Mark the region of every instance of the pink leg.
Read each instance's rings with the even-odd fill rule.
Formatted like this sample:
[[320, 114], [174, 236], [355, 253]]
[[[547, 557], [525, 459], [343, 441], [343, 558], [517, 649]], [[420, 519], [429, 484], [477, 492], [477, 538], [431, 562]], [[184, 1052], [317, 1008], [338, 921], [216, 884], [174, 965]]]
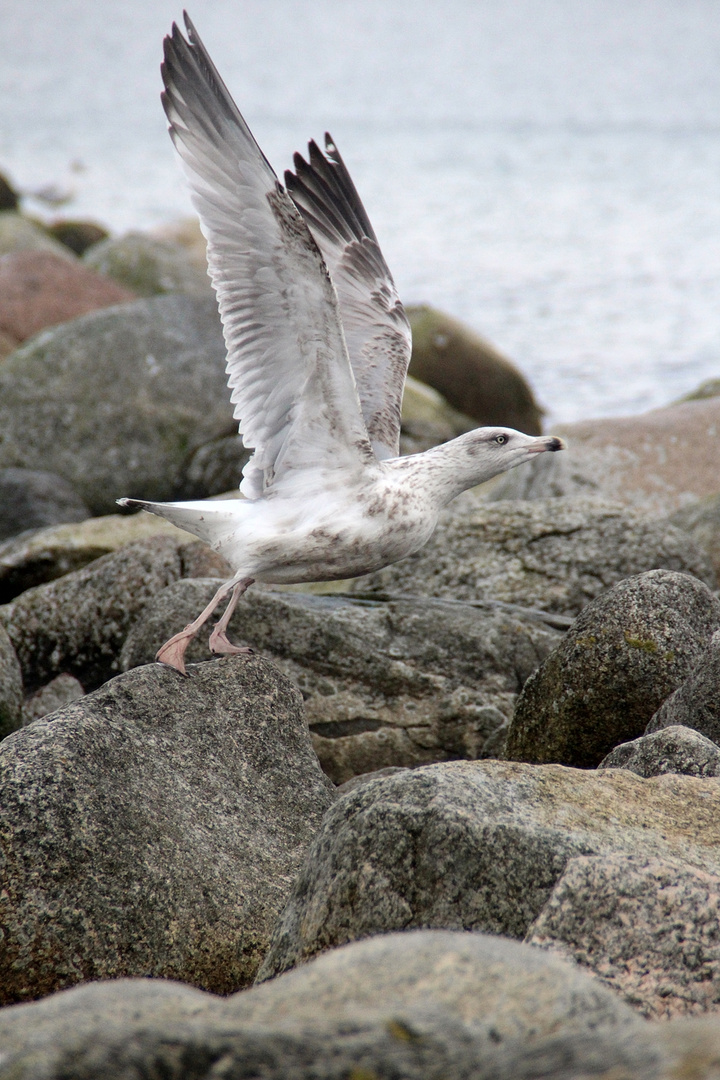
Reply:
[[187, 647], [198, 631], [211, 615], [217, 606], [233, 586], [233, 582], [225, 582], [217, 591], [210, 602], [197, 618], [186, 626], [184, 630], [170, 638], [160, 649], [156, 655], [156, 660], [174, 668], [183, 675], [187, 675], [185, 667], [184, 657]]
[[247, 578], [236, 583], [233, 589], [231, 598], [222, 617], [214, 628], [209, 640], [209, 647], [213, 653], [221, 655], [233, 655], [252, 652], [248, 647], [239, 647], [230, 642], [226, 634], [227, 627], [239, 599], [255, 579]]

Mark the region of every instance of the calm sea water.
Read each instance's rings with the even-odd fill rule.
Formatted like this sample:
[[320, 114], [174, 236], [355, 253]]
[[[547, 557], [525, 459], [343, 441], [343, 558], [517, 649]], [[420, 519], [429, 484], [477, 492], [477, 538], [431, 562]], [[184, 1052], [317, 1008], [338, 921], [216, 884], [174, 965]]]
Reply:
[[[357, 182], [404, 300], [432, 302], [467, 321], [521, 364], [553, 419], [629, 413], [665, 403], [720, 373], [720, 4], [712, 0], [192, 0], [190, 14], [268, 157], [280, 173], [307, 140], [330, 129]], [[27, 204], [50, 219], [61, 214], [94, 218], [118, 232], [161, 224], [191, 211], [159, 105], [161, 41], [182, 6], [169, 0], [0, 0], [0, 169], [28, 193], [52, 187], [73, 196], [60, 211], [38, 201]]]

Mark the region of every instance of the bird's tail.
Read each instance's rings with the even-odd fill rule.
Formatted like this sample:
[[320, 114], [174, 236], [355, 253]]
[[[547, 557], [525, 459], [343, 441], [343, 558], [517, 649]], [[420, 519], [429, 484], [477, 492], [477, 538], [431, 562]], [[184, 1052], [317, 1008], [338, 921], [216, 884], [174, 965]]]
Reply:
[[245, 501], [241, 499], [168, 503], [163, 503], [127, 498], [116, 500], [120, 506], [145, 510], [164, 518], [179, 528], [189, 532], [203, 540], [219, 551], [224, 549], [231, 538], [237, 538], [238, 520], [242, 518]]

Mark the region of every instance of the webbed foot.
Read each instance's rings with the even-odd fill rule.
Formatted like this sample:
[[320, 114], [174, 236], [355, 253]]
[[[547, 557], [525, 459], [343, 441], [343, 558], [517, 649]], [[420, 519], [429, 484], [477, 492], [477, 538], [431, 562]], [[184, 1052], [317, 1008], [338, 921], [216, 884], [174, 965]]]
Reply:
[[250, 654], [254, 651], [250, 647], [244, 646], [238, 646], [232, 643], [228, 638], [224, 630], [219, 630], [219, 626], [214, 629], [209, 640], [209, 647], [212, 652], [217, 655], [227, 655]]
[[182, 675], [188, 677], [184, 661], [184, 656], [190, 642], [195, 635], [195, 631], [190, 632], [186, 629], [180, 632], [169, 639], [158, 651], [155, 658], [157, 662], [160, 662], [175, 669]]

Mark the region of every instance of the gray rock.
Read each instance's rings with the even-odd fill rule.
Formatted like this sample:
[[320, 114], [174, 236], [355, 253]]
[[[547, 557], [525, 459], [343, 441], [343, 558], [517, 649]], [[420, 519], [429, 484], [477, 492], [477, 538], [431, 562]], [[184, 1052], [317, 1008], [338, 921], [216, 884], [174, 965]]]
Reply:
[[707, 558], [681, 530], [646, 518], [620, 506], [587, 498], [550, 499], [531, 502], [481, 503], [469, 493], [448, 506], [432, 539], [417, 553], [378, 572], [348, 584], [348, 588], [358, 594], [427, 595], [467, 600], [487, 599], [576, 616], [585, 605], [623, 578], [659, 567], [693, 574], [714, 589], [716, 580]]
[[0, 1036], [4, 1050], [0, 1068], [1, 1080], [126, 1080], [130, 1076], [161, 1075], [169, 1080], [188, 1080], [188, 1076], [207, 1075], [208, 1063], [218, 1062], [234, 1075], [263, 1076], [264, 1080], [304, 1080], [310, 1075], [327, 1080], [399, 1080], [579, 1080], [675, 1080], [679, 1077], [712, 1078], [720, 1051], [720, 1029], [714, 1017], [579, 1034], [562, 1034], [498, 1044], [484, 1040], [459, 1019], [437, 1008], [406, 1015], [399, 1009], [352, 1015], [352, 1020], [315, 1018], [312, 1026], [278, 1022], [249, 1026], [226, 1018], [216, 998], [176, 983], [137, 979], [93, 983], [62, 992], [38, 1003], [14, 1006], [0, 1012]]
[[709, 739], [685, 726], [673, 725], [618, 746], [608, 754], [598, 766], [599, 769], [610, 768], [626, 769], [647, 778], [668, 773], [676, 773], [701, 777], [720, 776], [720, 748]]
[[52, 1080], [68, 1064], [72, 1066], [71, 1078], [77, 1080], [83, 1047], [101, 1044], [123, 1031], [130, 1039], [144, 1026], [169, 1030], [181, 1023], [189, 1024], [212, 1014], [221, 1002], [216, 996], [178, 982], [155, 978], [118, 979], [90, 982], [52, 994], [40, 1001], [0, 1008], [0, 1076], [5, 1080], [11, 1076], [24, 1080]]
[[[170, 536], [195, 547], [182, 549], [186, 574], [215, 575], [226, 579], [234, 572], [222, 556], [196, 541], [195, 537], [176, 528], [157, 516], [142, 512], [137, 514], [106, 515], [98, 518], [88, 518], [80, 523], [60, 525], [29, 531], [0, 543], [0, 604], [7, 603], [29, 588], [55, 580], [135, 541], [158, 535]], [[199, 558], [193, 558], [194, 570], [189, 567], [191, 552], [198, 553]]]
[[[351, 1023], [317, 1020], [307, 1031], [293, 1024], [243, 1025], [202, 1018], [118, 1023], [102, 1017], [89, 1036], [71, 1039], [58, 1024], [58, 1044], [34, 1039], [8, 1058], [8, 1072], [0, 1066], [1, 1078], [31, 1080], [91, 1080], [98, 1077], [111, 1080], [150, 1075], [176, 1080], [210, 1075], [214, 1062], [228, 1075], [276, 1080], [303, 1080], [307, 1077], [320, 1077], [324, 1080], [383, 1080], [447, 1080], [498, 1079], [495, 1063], [492, 1074], [486, 1071], [482, 1045], [455, 1020], [444, 1013], [409, 1017], [397, 1011], [391, 1015], [376, 1013], [355, 1017]], [[612, 1052], [611, 1060], [636, 1065], [640, 1055], [627, 1050], [621, 1056]], [[562, 1060], [583, 1061], [588, 1051], [570, 1053], [564, 1048], [556, 1054]], [[513, 1063], [507, 1079], [522, 1080]], [[27, 1017], [23, 1023], [44, 1022], [42, 1017]]]
[[220, 494], [238, 489], [242, 478], [242, 470], [253, 452], [246, 449], [240, 436], [235, 434], [212, 440], [197, 449], [183, 467], [181, 483], [187, 499], [203, 498], [209, 495]]
[[169, 293], [179, 293], [196, 297], [207, 297], [213, 295], [207, 269], [199, 268], [183, 247], [177, 244], [157, 239], [141, 233], [132, 232], [118, 238], [109, 238], [92, 245], [83, 258], [85, 265], [125, 286], [141, 296], [147, 297]]
[[706, 553], [710, 560], [717, 576], [720, 581], [720, 493], [706, 497], [681, 508], [669, 518], [669, 522], [689, 534], [697, 546]]
[[69, 674], [60, 674], [48, 684], [31, 694], [24, 702], [22, 708], [22, 726], [27, 725], [35, 720], [55, 712], [71, 702], [83, 697], [85, 692], [79, 681]]
[[516, 705], [505, 750], [511, 759], [538, 762], [558, 762], [583, 768], [596, 766], [614, 746], [639, 736], [661, 703], [690, 675], [720, 622], [720, 601], [697, 577], [657, 569], [621, 582], [586, 607], [560, 645], [526, 683]]
[[281, 1017], [307, 1022], [318, 1015], [353, 1015], [355, 1010], [372, 1009], [381, 1001], [411, 1012], [431, 1000], [483, 1034], [488, 1043], [500, 1043], [519, 1038], [534, 1040], [561, 1030], [566, 1034], [638, 1026], [637, 1017], [610, 993], [598, 994], [598, 988], [572, 965], [561, 961], [551, 966], [547, 955], [505, 938], [477, 933], [463, 933], [425, 929], [378, 936], [331, 950], [298, 968], [234, 998], [229, 1004], [235, 1016], [249, 1022], [265, 1023]]
[[23, 685], [22, 673], [19, 661], [11, 640], [0, 622], [0, 739], [4, 738], [8, 733], [21, 726], [22, 720]]
[[[669, 1021], [660, 1025], [628, 1020], [618, 999], [603, 1012], [601, 998], [590, 992], [579, 971], [547, 965], [543, 986], [542, 968], [529, 961], [529, 948], [519, 953], [520, 968], [534, 976], [526, 989], [510, 959], [507, 942], [493, 941], [499, 965], [492, 965], [480, 935], [450, 935], [424, 932], [350, 946], [264, 986], [224, 1000], [179, 983], [158, 979], [122, 979], [89, 983], [60, 992], [36, 1003], [11, 1006], [0, 1011], [0, 1080], [126, 1080], [133, 1076], [162, 1076], [172, 1080], [211, 1075], [213, 1062], [234, 1076], [261, 1076], [267, 1080], [300, 1080], [311, 1076], [331, 1080], [375, 1078], [384, 1080], [542, 1080], [675, 1080], [679, 1077], [711, 1078], [720, 1052], [720, 1028], [715, 1017]], [[430, 937], [439, 942], [423, 973], [430, 977], [413, 988], [406, 980], [400, 987], [403, 1005], [388, 996], [393, 983], [381, 966], [368, 963], [367, 949], [398, 957], [406, 970], [412, 966], [411, 944], [423, 940], [413, 968], [422, 974]], [[295, 1004], [303, 1015], [309, 1011], [307, 997], [298, 1001], [301, 978], [320, 986], [324, 1006], [308, 1019], [295, 1018]], [[272, 991], [289, 1005], [284, 1016], [247, 1022], [244, 1013], [265, 1007]], [[475, 981], [479, 998], [507, 1032], [514, 1024], [524, 1035], [504, 1038], [480, 1013], [469, 990]], [[504, 980], [493, 1000], [479, 976], [484, 973], [495, 987], [502, 972], [512, 990], [506, 999]], [[557, 1031], [542, 1035], [542, 1026], [565, 995], [568, 1011], [556, 1008]], [[592, 1029], [577, 1005], [590, 1005], [590, 1016], [606, 1020]], [[537, 1027], [528, 1007], [535, 994], [542, 1006]], [[341, 976], [357, 968], [368, 978], [362, 983]], [[331, 984], [339, 988], [338, 1006], [328, 992]], [[443, 953], [441, 939], [451, 943]]]
[[94, 689], [119, 671], [118, 657], [127, 633], [146, 605], [158, 592], [185, 573], [184, 554], [196, 545], [186, 545], [168, 536], [160, 535], [137, 541], [55, 581], [26, 591], [12, 603], [0, 608], [0, 617], [17, 653], [27, 692], [39, 688], [61, 673], [73, 674], [87, 690]]
[[54, 252], [72, 262], [76, 262], [76, 257], [69, 249], [55, 239], [39, 223], [11, 210], [5, 210], [0, 213], [0, 256], [13, 252], [23, 250], [38, 250]]
[[55, 473], [21, 468], [0, 469], [0, 540], [15, 536], [24, 531], [62, 523], [82, 521], [90, 516], [90, 512], [71, 484]]
[[0, 974], [0, 1000], [6, 1003], [34, 998], [83, 980], [134, 975], [174, 978], [224, 994], [251, 982], [267, 946], [270, 931], [323, 814], [333, 796], [311, 748], [298, 692], [277, 672], [260, 658], [238, 657], [196, 667], [186, 679], [158, 664], [122, 675], [81, 700], [12, 734], [0, 746], [0, 845], [3, 851]]
[[[277, 1024], [247, 1027], [192, 1016], [179, 1019], [113, 1021], [110, 1016], [114, 1002], [134, 993], [138, 980], [118, 980], [108, 987], [107, 1003], [102, 996], [106, 983], [64, 992], [68, 1007], [67, 1025], [62, 1015], [45, 1025], [44, 1003], [11, 1007], [13, 1050], [0, 1065], [0, 1078], [14, 1080], [126, 1080], [130, 1076], [160, 1075], [169, 1080], [186, 1080], [216, 1061], [237, 1076], [262, 1076], [264, 1080], [305, 1080], [310, 1076], [330, 1080], [515, 1080], [657, 1080], [713, 1077], [720, 1047], [720, 1035], [716, 1019], [681, 1020], [621, 1033], [598, 1032], [585, 1035], [554, 1035], [526, 1044], [520, 1039], [507, 1046], [488, 1045], [453, 1018], [437, 1010], [408, 1016], [375, 1012], [336, 1022], [317, 1020], [311, 1028]], [[102, 1010], [88, 1036], [73, 1037], [73, 1025], [83, 1019], [82, 1007], [94, 1007], [96, 998]], [[135, 1013], [142, 1012], [148, 996], [142, 995]], [[34, 1022], [40, 1030], [31, 1034]]]
[[13, 353], [0, 367], [0, 468], [15, 467], [55, 471], [71, 483], [95, 515], [116, 511], [115, 500], [123, 495], [163, 501], [183, 496], [180, 481], [186, 460], [197, 446], [235, 430], [225, 377], [225, 350], [215, 301], [168, 295], [95, 312], [41, 333]]
[[[253, 589], [243, 597], [230, 624], [230, 638], [263, 651], [301, 689], [315, 749], [325, 771], [338, 784], [357, 774], [389, 766], [405, 766], [458, 757], [486, 757], [485, 743], [506, 723], [523, 682], [561, 638], [559, 633], [540, 622], [531, 622], [505, 612], [429, 599], [391, 603]], [[218, 587], [217, 580], [184, 580], [169, 587], [146, 607], [142, 619], [130, 630], [121, 654], [121, 666], [126, 669], [151, 661], [162, 644], [202, 610]], [[208, 660], [207, 634], [191, 643], [189, 655], [193, 660]]]
[[420, 931], [349, 945], [267, 985], [222, 1000], [176, 984], [141, 979], [99, 983], [74, 988], [35, 1004], [16, 1006], [0, 1012], [0, 1039], [4, 1053], [0, 1077], [49, 1080], [64, 1074], [75, 1078], [161, 1075], [179, 1080], [210, 1075], [208, 1063], [220, 1061], [226, 1075], [300, 1080], [307, 1077], [336, 1078], [514, 1080], [606, 1075], [610, 1067], [655, 1080], [661, 1058], [645, 1039], [646, 1025], [615, 997], [573, 966], [516, 943], [475, 935]]
[[275, 930], [258, 978], [268, 978], [304, 962], [324, 950], [375, 934], [421, 927], [474, 930], [522, 938], [543, 907], [571, 857], [616, 852], [654, 856], [682, 862], [714, 874], [720, 873], [720, 785], [715, 781], [669, 775], [646, 781], [624, 770], [585, 771], [553, 766], [531, 766], [508, 762], [482, 761], [431, 765], [363, 784], [338, 799], [326, 816]]
[[530, 928], [526, 941], [573, 961], [594, 972], [602, 982], [649, 1018], [656, 1019], [720, 1011], [720, 877], [680, 863], [656, 858], [615, 854], [601, 857], [579, 857], [571, 860], [540, 915]]
[[649, 722], [646, 729], [647, 733], [659, 731], [669, 726], [682, 725], [699, 732], [714, 743], [720, 746], [720, 633], [715, 633], [707, 650], [700, 656], [696, 665], [685, 682], [666, 699]]

